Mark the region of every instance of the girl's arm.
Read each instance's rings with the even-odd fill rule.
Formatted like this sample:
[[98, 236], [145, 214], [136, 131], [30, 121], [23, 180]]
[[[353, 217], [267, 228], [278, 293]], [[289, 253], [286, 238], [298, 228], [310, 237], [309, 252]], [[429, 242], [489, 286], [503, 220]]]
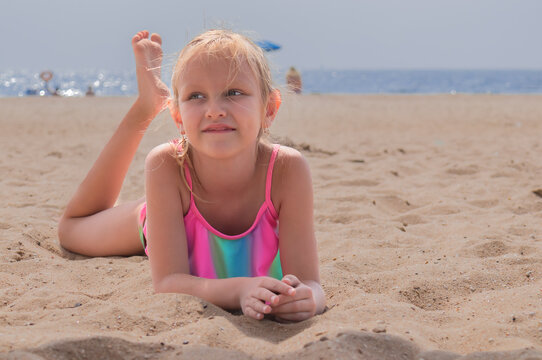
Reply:
[[281, 147], [282, 156], [277, 176], [280, 180], [272, 182], [278, 185], [276, 191], [280, 206], [277, 210], [279, 214], [279, 225], [280, 253], [282, 268], [285, 275], [282, 281], [296, 288], [296, 296], [280, 296], [279, 305], [273, 307], [273, 313], [282, 320], [299, 321], [323, 312], [325, 307], [325, 296], [320, 284], [317, 247], [314, 233], [313, 216], [313, 197], [312, 184], [309, 167], [306, 161], [298, 151], [285, 147]]
[[155, 288], [156, 292], [189, 294], [198, 297], [225, 309], [242, 309], [244, 314], [258, 320], [263, 319], [264, 315], [272, 312], [272, 305], [279, 304], [279, 294], [290, 296], [295, 295], [296, 291], [293, 286], [275, 279], [268, 277], [245, 278], [241, 277], [222, 279], [211, 279], [201, 278], [187, 274], [181, 273], [173, 273], [163, 277], [159, 283], [155, 283]]
[[188, 251], [183, 218], [183, 208], [181, 194], [182, 181], [180, 177], [179, 166], [172, 155], [173, 149], [170, 144], [163, 144], [152, 150], [145, 163], [146, 183], [147, 218], [147, 244], [151, 269], [153, 285], [156, 292], [181, 293], [193, 295], [226, 309], [242, 309], [245, 314], [256, 319], [263, 319], [263, 314], [271, 312], [270, 304], [277, 304], [279, 299], [276, 294], [293, 295], [296, 291], [288, 284], [268, 277], [252, 278], [206, 279], [189, 275]]

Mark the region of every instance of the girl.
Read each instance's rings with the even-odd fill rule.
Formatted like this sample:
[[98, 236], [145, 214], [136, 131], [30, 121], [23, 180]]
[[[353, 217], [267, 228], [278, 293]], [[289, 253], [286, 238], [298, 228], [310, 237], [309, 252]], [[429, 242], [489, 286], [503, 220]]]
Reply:
[[[212, 30], [195, 37], [180, 53], [172, 75], [173, 99], [160, 77], [162, 54], [160, 35], [141, 31], [132, 38], [138, 84], [138, 97], [68, 204], [59, 224], [59, 239], [62, 246], [71, 251], [91, 256], [130, 255], [141, 253], [144, 247], [149, 257], [154, 291], [191, 294], [226, 309], [242, 309], [244, 314], [255, 319], [271, 314], [280, 321], [301, 321], [324, 311], [325, 296], [319, 282], [318, 260], [313, 227], [313, 208], [312, 187], [308, 165], [300, 153], [290, 148], [267, 144], [261, 138], [273, 121], [280, 105], [280, 93], [271, 86], [271, 75], [262, 50], [244, 36], [227, 31]], [[145, 199], [114, 206], [124, 178], [145, 130], [153, 118], [168, 106], [181, 134], [181, 141], [159, 145], [150, 152], [145, 163]]]

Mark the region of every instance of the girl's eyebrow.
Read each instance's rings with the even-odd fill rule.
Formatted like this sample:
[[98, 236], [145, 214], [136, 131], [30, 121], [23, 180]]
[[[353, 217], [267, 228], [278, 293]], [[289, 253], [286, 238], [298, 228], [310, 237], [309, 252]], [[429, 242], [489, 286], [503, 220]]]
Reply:
[[201, 91], [200, 86], [199, 86], [196, 84], [188, 84], [186, 85], [180, 86], [178, 89], [178, 93], [181, 95], [188, 93], [199, 92]]
[[199, 85], [195, 83], [183, 83], [179, 88], [180, 90], [188, 88], [189, 89], [199, 87]]

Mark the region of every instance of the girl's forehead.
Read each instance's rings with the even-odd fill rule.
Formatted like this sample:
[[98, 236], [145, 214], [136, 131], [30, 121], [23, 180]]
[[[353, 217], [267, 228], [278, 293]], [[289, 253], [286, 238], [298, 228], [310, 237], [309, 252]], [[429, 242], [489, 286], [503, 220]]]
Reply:
[[198, 68], [218, 67], [223, 67], [227, 66], [231, 67], [235, 62], [239, 62], [239, 60], [235, 61], [233, 57], [226, 54], [220, 53], [210, 53], [200, 52], [188, 58], [185, 64], [185, 68], [197, 67]]
[[248, 61], [243, 58], [234, 58], [225, 54], [206, 54], [205, 53], [195, 55], [188, 59], [185, 63], [179, 75], [179, 87], [183, 87], [186, 82], [192, 83], [200, 81], [202, 82], [208, 79], [222, 80], [230, 82], [237, 81], [257, 82], [256, 75], [249, 65]]

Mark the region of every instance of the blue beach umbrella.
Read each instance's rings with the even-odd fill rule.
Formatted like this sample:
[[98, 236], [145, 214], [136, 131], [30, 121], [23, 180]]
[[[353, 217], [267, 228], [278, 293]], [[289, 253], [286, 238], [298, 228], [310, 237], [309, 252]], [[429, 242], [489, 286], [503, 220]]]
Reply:
[[262, 41], [256, 41], [255, 43], [263, 49], [264, 51], [268, 52], [278, 50], [282, 47], [281, 46], [277, 44], [270, 41], [264, 40], [260, 40]]

